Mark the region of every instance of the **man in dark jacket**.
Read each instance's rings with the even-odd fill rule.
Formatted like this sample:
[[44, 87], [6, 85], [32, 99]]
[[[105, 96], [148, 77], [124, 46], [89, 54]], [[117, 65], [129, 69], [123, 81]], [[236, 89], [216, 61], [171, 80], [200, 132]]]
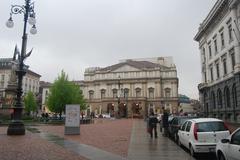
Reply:
[[162, 118], [162, 122], [164, 130], [164, 136], [168, 136], [168, 130], [169, 124], [168, 120], [169, 116], [167, 110], [164, 110], [164, 112]]
[[149, 118], [149, 123], [148, 121], [149, 125], [148, 123], [149, 129], [149, 130], [151, 138], [153, 137], [153, 131], [154, 129], [154, 134], [155, 138], [159, 137], [157, 135], [157, 126], [158, 120], [156, 116], [155, 116], [153, 112], [151, 112]]

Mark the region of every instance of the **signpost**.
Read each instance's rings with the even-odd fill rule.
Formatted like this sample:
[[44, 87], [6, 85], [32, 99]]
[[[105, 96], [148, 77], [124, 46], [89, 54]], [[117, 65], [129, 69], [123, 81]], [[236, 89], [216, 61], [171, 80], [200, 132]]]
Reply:
[[66, 105], [66, 110], [65, 114], [66, 112], [65, 123], [65, 135], [79, 135], [80, 133], [80, 105], [76, 104], [77, 105], [73, 104], [75, 105]]

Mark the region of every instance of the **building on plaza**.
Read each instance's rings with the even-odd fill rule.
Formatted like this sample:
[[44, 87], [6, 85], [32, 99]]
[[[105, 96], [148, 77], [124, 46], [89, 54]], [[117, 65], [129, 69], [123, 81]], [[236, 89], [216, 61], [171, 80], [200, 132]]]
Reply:
[[239, 0], [218, 0], [210, 11], [206, 18], [200, 25], [198, 32], [194, 38], [199, 43], [199, 47], [201, 56], [201, 64], [202, 82], [198, 86], [200, 94], [200, 99], [202, 107], [202, 111], [206, 117], [216, 117], [230, 121], [236, 121], [240, 122], [240, 40], [240, 5]]
[[199, 106], [199, 101], [197, 100], [191, 99], [185, 95], [180, 94], [179, 97], [179, 111], [180, 115], [196, 115], [201, 116], [199, 110], [200, 104]]
[[128, 117], [134, 116], [139, 117], [145, 117], [151, 108], [157, 113], [161, 113], [163, 108], [168, 109], [172, 113], [178, 113], [178, 85], [177, 70], [172, 58], [173, 57], [156, 57], [158, 58], [140, 59], [131, 59], [123, 60], [116, 64], [102, 68], [98, 67], [86, 68], [84, 75], [84, 81], [79, 81], [80, 88], [81, 88], [89, 106], [90, 111], [99, 114], [108, 113], [113, 116]]
[[[13, 73], [12, 67], [14, 63], [13, 64], [12, 58], [0, 58], [0, 108], [4, 108], [3, 109], [6, 107], [6, 109], [13, 105], [14, 101], [14, 98], [10, 96], [10, 98], [7, 94], [7, 90], [9, 90], [9, 86], [11, 86], [11, 79], [10, 81], [11, 76]], [[28, 69], [27, 70], [26, 74], [23, 79], [22, 88], [23, 94], [25, 94], [29, 91], [33, 92], [36, 95], [38, 95], [39, 91], [39, 82], [41, 75], [38, 74]], [[5, 112], [8, 113], [8, 111], [6, 110], [2, 110], [1, 112]], [[13, 87], [11, 90], [15, 90]]]
[[49, 93], [50, 88], [52, 85], [53, 84], [48, 82], [42, 81], [40, 81], [40, 85], [39, 92], [41, 98], [40, 99], [41, 112], [49, 112], [46, 102], [47, 102], [47, 100]]

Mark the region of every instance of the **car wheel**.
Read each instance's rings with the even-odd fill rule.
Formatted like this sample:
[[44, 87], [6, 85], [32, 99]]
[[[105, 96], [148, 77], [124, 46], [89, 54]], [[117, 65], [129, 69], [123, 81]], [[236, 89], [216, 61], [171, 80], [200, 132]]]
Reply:
[[189, 146], [190, 154], [193, 158], [195, 156], [195, 152], [192, 146], [192, 145]]
[[176, 134], [174, 134], [174, 141], [177, 142], [178, 142], [178, 135]]
[[219, 152], [218, 156], [218, 160], [226, 160], [223, 154], [224, 153]]

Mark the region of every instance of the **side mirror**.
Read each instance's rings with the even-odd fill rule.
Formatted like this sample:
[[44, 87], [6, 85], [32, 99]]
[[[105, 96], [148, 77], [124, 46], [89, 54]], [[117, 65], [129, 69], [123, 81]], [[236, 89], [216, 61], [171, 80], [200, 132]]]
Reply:
[[222, 138], [221, 143], [230, 143], [230, 140], [228, 139], [223, 139]]

